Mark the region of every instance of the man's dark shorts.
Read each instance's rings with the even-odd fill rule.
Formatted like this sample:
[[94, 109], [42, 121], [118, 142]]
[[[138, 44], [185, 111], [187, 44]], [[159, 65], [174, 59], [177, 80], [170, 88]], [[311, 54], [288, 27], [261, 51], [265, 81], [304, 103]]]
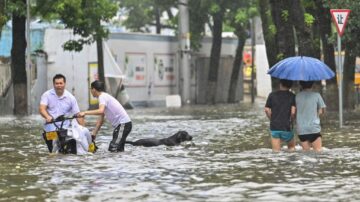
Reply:
[[291, 131], [279, 131], [271, 130], [271, 134], [272, 138], [275, 138], [283, 140], [281, 141], [289, 142], [293, 139], [294, 135], [295, 134]]

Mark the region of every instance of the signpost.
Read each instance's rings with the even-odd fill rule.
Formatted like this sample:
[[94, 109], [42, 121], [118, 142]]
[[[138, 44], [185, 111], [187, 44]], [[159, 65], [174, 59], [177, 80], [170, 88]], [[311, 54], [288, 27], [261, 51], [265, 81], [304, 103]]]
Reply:
[[337, 71], [338, 86], [339, 92], [339, 127], [342, 128], [343, 126], [343, 67], [341, 53], [341, 38], [344, 32], [346, 24], [350, 11], [349, 9], [331, 9], [330, 12], [332, 16], [332, 18], [336, 26], [338, 34], [337, 39], [338, 60]]

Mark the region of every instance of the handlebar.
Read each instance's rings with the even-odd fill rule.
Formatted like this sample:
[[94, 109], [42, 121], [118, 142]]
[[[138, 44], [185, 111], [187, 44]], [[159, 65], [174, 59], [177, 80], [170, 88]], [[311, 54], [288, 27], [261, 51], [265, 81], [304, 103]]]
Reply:
[[75, 115], [70, 117], [66, 117], [63, 115], [60, 116], [55, 119], [52, 119], [52, 121], [44, 123], [46, 124], [50, 124], [58, 122], [63, 122], [67, 120], [71, 120], [75, 118], [79, 118], [80, 116]]

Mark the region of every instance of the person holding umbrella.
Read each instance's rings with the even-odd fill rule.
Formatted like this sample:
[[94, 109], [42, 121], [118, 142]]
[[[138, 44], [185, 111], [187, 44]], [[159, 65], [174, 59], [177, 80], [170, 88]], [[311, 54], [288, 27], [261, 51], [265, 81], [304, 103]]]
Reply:
[[313, 81], [300, 81], [300, 85], [303, 90], [296, 95], [296, 102], [297, 112], [296, 117], [298, 138], [300, 140], [303, 151], [309, 151], [312, 147], [314, 151], [319, 152], [322, 150], [321, 128], [320, 123], [320, 117], [324, 114], [326, 106], [321, 96], [318, 92], [312, 92]]
[[295, 95], [288, 90], [292, 87], [292, 81], [283, 79], [280, 79], [280, 90], [270, 93], [267, 99], [265, 107], [265, 112], [270, 121], [271, 140], [272, 150], [275, 152], [279, 152], [281, 148], [281, 142], [283, 141], [287, 143], [288, 149], [290, 151], [294, 151], [295, 147], [295, 142], [294, 135], [292, 131], [292, 122], [294, 121], [296, 109], [295, 104]]
[[296, 111], [297, 131], [303, 150], [308, 151], [312, 146], [315, 151], [321, 151], [322, 147], [320, 120], [320, 117], [324, 112], [326, 106], [320, 94], [312, 91], [313, 82], [323, 80], [334, 78], [335, 74], [326, 64], [316, 58], [304, 56], [294, 56], [281, 60], [269, 69], [268, 73], [273, 77], [283, 79], [287, 79], [295, 81], [299, 81], [302, 88], [302, 91], [296, 95]]

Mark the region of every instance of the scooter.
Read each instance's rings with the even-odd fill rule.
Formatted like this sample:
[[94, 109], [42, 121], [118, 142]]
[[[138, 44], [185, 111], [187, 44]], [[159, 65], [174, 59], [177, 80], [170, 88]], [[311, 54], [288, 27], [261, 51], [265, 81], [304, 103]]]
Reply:
[[[56, 129], [55, 131], [45, 132], [42, 134], [49, 151], [51, 153], [58, 151], [59, 153], [66, 154], [77, 154], [76, 140], [72, 137], [68, 135], [68, 129], [63, 128], [64, 122], [68, 120], [71, 120], [78, 117], [75, 115], [71, 117], [66, 117], [63, 115], [61, 115], [54, 120], [50, 122], [45, 123], [48, 124], [54, 124], [54, 125]], [[95, 153], [97, 149], [97, 147], [93, 139], [92, 142], [89, 146], [89, 152]]]

